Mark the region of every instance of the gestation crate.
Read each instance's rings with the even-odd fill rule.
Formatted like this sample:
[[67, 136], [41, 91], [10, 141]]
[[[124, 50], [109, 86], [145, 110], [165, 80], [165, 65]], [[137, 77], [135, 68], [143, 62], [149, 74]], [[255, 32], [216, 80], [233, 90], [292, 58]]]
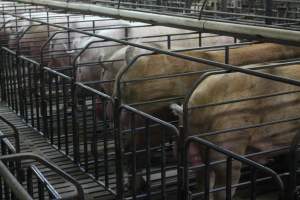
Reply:
[[[259, 186], [273, 183], [278, 191], [278, 196], [282, 198], [288, 183], [292, 185], [289, 192], [291, 200], [296, 190], [295, 182], [297, 162], [290, 163], [291, 169], [272, 170], [270, 166], [258, 164], [260, 160], [249, 160], [254, 156], [263, 155], [272, 151], [261, 151], [245, 156], [230, 149], [214, 144], [213, 140], [208, 139], [209, 135], [229, 134], [230, 130], [220, 130], [216, 133], [190, 132], [190, 113], [199, 110], [234, 104], [242, 104], [247, 101], [253, 101], [297, 94], [297, 91], [283, 91], [257, 96], [218, 102], [191, 109], [188, 104], [192, 94], [206, 77], [213, 76], [216, 70], [225, 69], [224, 75], [240, 74], [266, 80], [278, 85], [290, 82], [287, 78], [272, 76], [261, 72], [299, 63], [299, 48], [269, 43], [243, 42], [235, 38], [191, 31], [185, 31], [142, 23], [130, 23], [126, 21], [75, 13], [65, 13], [61, 10], [48, 10], [43, 7], [32, 7], [19, 4], [2, 6], [3, 21], [0, 34], [6, 33], [8, 40], [1, 41], [1, 99], [30, 125], [47, 138], [48, 142], [70, 159], [111, 194], [118, 199], [173, 199], [208, 198], [214, 194], [226, 196], [230, 200], [237, 188], [237, 194], [244, 190], [247, 196], [255, 200], [261, 194], [257, 191]], [[191, 165], [189, 150], [192, 145], [200, 146], [206, 150], [201, 165]], [[216, 169], [215, 165], [219, 165], [222, 172], [219, 187], [210, 188], [212, 171]], [[297, 120], [280, 118], [273, 122], [265, 121], [255, 124], [255, 128], [293, 122]], [[294, 156], [297, 148], [296, 138], [291, 146], [287, 145], [275, 151]], [[170, 105], [176, 103], [183, 104], [183, 120], [172, 113]], [[202, 169], [204, 188], [200, 193], [196, 185], [200, 176], [196, 175]], [[237, 181], [234, 170], [243, 164], [241, 181]], [[210, 152], [215, 152], [222, 159], [210, 160]], [[264, 53], [275, 49], [278, 54], [264, 56]], [[222, 39], [221, 44], [215, 46], [209, 42]], [[253, 128], [242, 124], [239, 131]], [[298, 86], [298, 82], [292, 79], [291, 84]], [[291, 50], [291, 54], [279, 53]], [[187, 48], [191, 42], [194, 46]], [[261, 55], [256, 59], [255, 54]], [[48, 189], [47, 182], [43, 181]], [[245, 65], [251, 66], [238, 68]], [[162, 32], [156, 33], [158, 29]]]

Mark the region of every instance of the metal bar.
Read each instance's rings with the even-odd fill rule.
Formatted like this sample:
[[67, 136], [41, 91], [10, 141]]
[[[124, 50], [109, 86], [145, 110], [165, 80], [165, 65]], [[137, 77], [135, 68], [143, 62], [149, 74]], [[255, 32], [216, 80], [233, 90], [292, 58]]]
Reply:
[[[142, 177], [143, 171], [144, 167], [146, 171], [146, 181], [145, 185], [146, 193], [143, 195], [150, 197], [150, 195], [160, 195], [160, 199], [166, 199], [168, 191], [167, 184], [167, 180], [166, 171], [170, 169], [177, 169], [177, 166], [167, 166], [166, 153], [168, 147], [166, 143], [166, 136], [171, 134], [173, 136], [178, 138], [179, 133], [177, 129], [171, 124], [163, 121], [127, 105], [121, 105], [119, 114], [123, 112], [128, 112], [128, 120], [130, 124], [130, 129], [129, 133], [125, 133], [126, 130], [120, 132], [121, 136], [128, 137], [127, 146], [127, 153], [121, 154], [129, 157], [129, 174], [132, 188], [130, 194], [131, 192], [132, 199], [139, 199], [140, 197], [136, 188], [141, 186], [135, 181]], [[159, 143], [157, 147], [151, 147], [151, 135], [150, 128], [153, 127], [152, 123], [158, 124], [159, 127], [163, 128], [163, 132], [161, 135]], [[158, 170], [151, 170], [151, 152], [160, 152], [161, 163]], [[159, 191], [151, 191], [155, 186], [151, 184], [151, 173], [159, 173], [161, 176], [159, 182], [161, 186]], [[143, 141], [143, 149], [141, 149], [141, 140], [138, 139], [140, 136], [143, 137], [144, 133], [146, 138]], [[145, 129], [141, 130], [139, 126], [141, 125], [141, 120], [144, 120]], [[120, 120], [120, 116], [116, 119]], [[146, 157], [144, 162], [144, 156]]]
[[[265, 0], [265, 10], [266, 8], [265, 12], [266, 16], [268, 16], [272, 17], [273, 13], [273, 0]], [[272, 20], [268, 18], [267, 19], [266, 17], [265, 22], [267, 25], [271, 25], [272, 24]]]
[[[54, 144], [54, 130], [53, 125], [54, 123], [53, 116], [54, 118], [53, 113], [53, 108], [52, 91], [52, 85], [53, 79], [52, 74], [48, 74], [48, 99], [49, 111], [49, 115], [50, 116], [45, 118], [47, 119], [49, 118], [49, 123], [47, 123], [47, 125], [49, 124], [49, 129], [47, 130], [50, 130], [49, 133], [46, 134], [46, 136], [49, 136], [50, 133], [50, 140], [51, 144]], [[41, 100], [46, 102], [46, 99], [43, 100]]]
[[299, 133], [295, 135], [292, 141], [289, 151], [289, 170], [290, 174], [288, 182], [288, 184], [287, 199], [291, 200], [295, 198], [295, 195], [297, 183], [297, 171], [296, 173], [297, 168], [297, 164], [299, 161], [299, 156], [297, 155], [299, 147], [300, 139], [300, 135]]
[[[84, 200], [84, 193], [83, 189], [79, 183], [72, 177], [68, 174], [59, 168], [55, 165], [51, 163], [42, 157], [38, 155], [30, 153], [19, 153], [17, 154], [8, 155], [2, 156], [1, 155], [0, 160], [4, 162], [5, 161], [19, 160], [30, 159], [37, 161], [47, 167], [52, 170], [63, 178], [71, 183], [75, 186], [76, 192], [77, 197], [75, 198], [74, 196], [69, 198], [70, 199]], [[0, 163], [0, 169], [3, 164], [1, 161]], [[2, 170], [0, 170], [0, 174], [2, 177]], [[7, 174], [4, 174], [4, 176], [7, 176]], [[14, 190], [16, 188], [15, 186]]]
[[[24, 115], [26, 123], [28, 123], [28, 109], [27, 105], [28, 99], [27, 100], [28, 96], [27, 98], [28, 85], [26, 80], [28, 80], [27, 77], [31, 75], [30, 74], [26, 74], [26, 71], [28, 71], [28, 64], [25, 60], [21, 59], [20, 60], [22, 64], [21, 63], [22, 71], [23, 86], [22, 90], [23, 88], [23, 92], [24, 96], [23, 94], [24, 102]], [[26, 65], [24, 64], [26, 63]]]
[[197, 136], [201, 136], [200, 135], [204, 137], [206, 136], [210, 136], [225, 133], [237, 131], [250, 129], [255, 128], [261, 127], [268, 126], [281, 123], [285, 123], [293, 121], [299, 121], [300, 119], [300, 117], [296, 117], [294, 118], [290, 118], [281, 120], [273, 121], [262, 123], [255, 124], [253, 125], [249, 125], [241, 127], [239, 127], [223, 130], [202, 133], [199, 135]]
[[251, 200], [255, 200], [256, 198], [256, 177], [257, 171], [255, 167], [252, 167], [251, 170], [251, 178], [250, 182], [251, 181], [250, 192], [251, 194], [250, 193], [250, 198]]
[[99, 177], [98, 160], [98, 142], [97, 125], [96, 108], [96, 99], [95, 95], [92, 95], [92, 121], [93, 125], [92, 130], [92, 135], [93, 141], [92, 148], [92, 152], [94, 159], [94, 171], [95, 179], [98, 179]]
[[39, 190], [41, 189], [41, 194], [43, 198], [45, 198], [44, 195], [45, 195], [43, 190], [44, 190], [45, 187], [52, 198], [57, 199], [61, 199], [61, 197], [44, 176], [40, 171], [35, 165], [31, 165], [29, 168], [34, 174], [38, 179], [38, 183], [40, 183], [41, 188], [38, 188]]
[[44, 194], [44, 189], [42, 181], [38, 179], [38, 196], [39, 200], [44, 200], [45, 199]]
[[65, 147], [65, 151], [68, 156], [69, 154], [69, 148], [68, 131], [68, 112], [67, 114], [68, 108], [68, 98], [66, 84], [67, 84], [65, 79], [63, 78], [62, 77], [62, 82], [63, 86], [62, 90], [63, 100], [63, 115], [64, 113], [63, 122], [64, 136], [65, 138], [64, 143]]
[[0, 120], [1, 120], [7, 124], [9, 126], [10, 126], [14, 133], [15, 134], [4, 135], [0, 135], [0, 139], [5, 138], [12, 136], [15, 138], [16, 153], [19, 153], [20, 151], [19, 133], [16, 127], [14, 126], [16, 125], [14, 125], [2, 116], [0, 116]]
[[73, 145], [73, 155], [75, 164], [80, 162], [80, 154], [79, 147], [80, 149], [79, 140], [79, 133], [78, 129], [79, 129], [77, 121], [78, 116], [78, 112], [77, 108], [78, 102], [77, 85], [75, 83], [74, 85], [74, 80], [72, 80], [71, 87], [72, 108], [72, 129], [73, 135], [72, 133]]
[[176, 136], [179, 136], [179, 132], [175, 126], [159, 119], [148, 114], [134, 108], [127, 105], [122, 105], [122, 109], [125, 109], [129, 111], [137, 114], [143, 117], [143, 118], [147, 118], [162, 125], [163, 126], [165, 126], [169, 128], [172, 132], [176, 134]]
[[83, 134], [84, 150], [84, 164], [85, 170], [87, 173], [89, 168], [88, 159], [89, 155], [88, 154], [88, 142], [87, 133], [88, 135], [87, 130], [87, 108], [86, 101], [86, 97], [85, 95], [81, 98], [83, 98], [82, 110], [83, 130]]
[[129, 176], [131, 176], [131, 179], [129, 179], [132, 188], [130, 189], [132, 190], [131, 193], [134, 200], [137, 198], [137, 193], [136, 189], [138, 186], [136, 185], [137, 167], [137, 155], [136, 149], [137, 151], [136, 136], [136, 129], [135, 131], [136, 125], [135, 115], [136, 114], [132, 113], [130, 115], [130, 125], [131, 129], [130, 138], [130, 146], [128, 150], [131, 151], [131, 158], [129, 159], [132, 163], [129, 164], [130, 172]]
[[120, 103], [119, 99], [115, 98], [113, 100], [113, 107], [114, 127], [114, 132], [115, 148], [116, 160], [115, 158], [116, 170], [116, 182], [117, 194], [116, 198], [119, 199], [123, 199], [124, 197], [124, 177], [123, 162], [124, 158], [123, 151], [123, 143], [121, 135], [120, 124], [120, 118], [122, 110], [120, 107]]
[[[159, 49], [151, 47], [133, 43], [104, 36], [90, 33], [76, 29], [70, 28], [66, 28], [66, 27], [54, 24], [50, 24], [39, 20], [30, 20], [36, 22], [43, 24], [48, 24], [54, 27], [61, 28], [65, 30], [68, 30], [80, 33], [87, 35], [96, 37], [126, 45], [128, 45], [152, 51], [159, 53], [168, 55], [173, 56], [187, 60], [206, 64], [211, 65], [225, 69], [244, 73], [256, 76], [274, 80], [285, 83], [292, 84], [300, 86], [300, 82], [295, 80], [281, 77], [268, 74], [247, 69], [237, 67], [232, 65], [219, 63], [205, 59], [192, 57], [181, 54], [176, 53]], [[134, 58], [131, 63], [128, 65], [128, 69], [135, 61], [135, 59]], [[28, 19], [25, 17], [17, 16], [23, 19]], [[119, 78], [123, 77], [120, 74]], [[126, 71], [127, 70], [122, 71], [125, 73]], [[120, 82], [120, 79], [116, 81]], [[118, 90], [119, 92], [119, 87]]]
[[[37, 129], [40, 130], [40, 120], [39, 118], [40, 116], [39, 112], [40, 108], [39, 93], [38, 95], [39, 88], [38, 83], [40, 79], [39, 77], [40, 77], [37, 71], [39, 70], [37, 69], [39, 66], [40, 65], [33, 65], [33, 72], [34, 74], [33, 79], [34, 79], [33, 81], [34, 89], [36, 110]], [[41, 86], [42, 84], [40, 83], [40, 87], [44, 87], [42, 86]]]
[[209, 148], [206, 147], [204, 151], [204, 157], [203, 159], [205, 164], [204, 169], [204, 198], [205, 200], [209, 200], [210, 184], [210, 180], [209, 165], [210, 165], [209, 158]]
[[151, 198], [151, 150], [150, 141], [149, 124], [149, 119], [146, 118], [145, 121], [145, 126], [146, 144], [146, 176], [146, 180], [147, 198]]
[[[104, 167], [105, 179], [105, 183], [108, 187], [109, 185], [109, 174], [108, 153], [108, 142], [107, 144], [108, 136], [108, 125], [107, 123], [109, 119], [107, 119], [107, 100], [105, 98], [101, 98], [102, 108], [103, 112], [102, 115], [103, 121], [103, 125], [104, 127], [102, 131], [104, 135], [103, 141], [104, 151]], [[96, 103], [97, 105], [97, 100]], [[100, 104], [99, 106], [101, 106]], [[96, 107], [97, 109], [97, 106]]]
[[167, 199], [166, 190], [166, 159], [165, 140], [167, 134], [166, 133], [166, 128], [162, 127], [160, 127], [164, 129], [162, 134], [161, 135], [160, 141], [161, 151], [161, 167], [160, 165], [161, 171], [161, 194], [160, 198], [163, 200]]
[[32, 175], [32, 171], [29, 167], [27, 170], [27, 190], [30, 195], [33, 196], [33, 184]]
[[[188, 150], [191, 143], [196, 143], [205, 146], [207, 150], [208, 148], [224, 155], [242, 163], [248, 165], [257, 169], [258, 170], [260, 170], [266, 174], [267, 174], [272, 177], [273, 180], [277, 187], [277, 189], [280, 199], [284, 199], [284, 185], [281, 178], [280, 178], [278, 174], [271, 169], [255, 162], [247, 158], [241, 156], [231, 151], [225, 149], [215, 144], [211, 143], [211, 142], [198, 137], [191, 136], [186, 139], [185, 144], [185, 156], [187, 156]], [[185, 184], [186, 192], [188, 192], [189, 188], [187, 184], [189, 180], [185, 180]], [[188, 166], [186, 161], [185, 164], [185, 174], [187, 174]], [[187, 176], [184, 177], [187, 178]]]
[[207, 32], [220, 33], [233, 36], [237, 35], [241, 35], [258, 39], [263, 39], [278, 40], [288, 42], [292, 42], [296, 45], [300, 45], [300, 33], [297, 31], [286, 30], [266, 27], [262, 27], [251, 25], [236, 24], [225, 22], [220, 22], [209, 20], [201, 20], [184, 17], [163, 15], [161, 14], [149, 13], [134, 11], [111, 8], [95, 5], [83, 3], [64, 2], [52, 0], [18, 0], [18, 2], [30, 3], [34, 4], [47, 6], [51, 7], [83, 12], [84, 13], [90, 13], [119, 18], [145, 22], [146, 23], [169, 26], [177, 28], [181, 28], [200, 31]]
[[231, 193], [232, 181], [232, 158], [230, 157], [228, 157], [226, 163], [226, 200], [231, 200], [232, 192]]
[[3, 200], [3, 185], [2, 187], [3, 183], [2, 185], [2, 179], [0, 175], [0, 186], [1, 184], [0, 191], [0, 200]]
[[6, 167], [2, 161], [0, 161], [0, 175], [3, 179], [4, 181], [12, 191], [15, 196], [19, 199], [26, 200], [32, 200], [32, 198], [25, 189], [11, 173], [7, 167]]
[[59, 77], [57, 76], [56, 75], [54, 79], [55, 83], [55, 99], [56, 115], [56, 127], [57, 145], [59, 150], [61, 150], [61, 123], [60, 119], [61, 121], [60, 110], [60, 100], [59, 95], [60, 97], [59, 84]]
[[290, 91], [274, 93], [265, 95], [255, 96], [243, 98], [239, 98], [239, 99], [223, 101], [223, 102], [212, 103], [196, 106], [192, 106], [188, 108], [189, 110], [196, 109], [200, 109], [210, 107], [218, 106], [228, 104], [239, 103], [245, 101], [249, 101], [254, 100], [267, 98], [279, 96], [284, 95], [286, 95], [298, 93], [300, 92], [300, 90], [296, 90], [294, 91]]

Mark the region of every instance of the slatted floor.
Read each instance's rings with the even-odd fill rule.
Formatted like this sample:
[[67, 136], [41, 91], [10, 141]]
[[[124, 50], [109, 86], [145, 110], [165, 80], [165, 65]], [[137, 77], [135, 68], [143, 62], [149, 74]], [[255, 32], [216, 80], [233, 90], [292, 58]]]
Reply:
[[[0, 115], [4, 117], [15, 125], [19, 131], [20, 136], [20, 140], [21, 152], [30, 152], [38, 154], [53, 162], [54, 163], [63, 170], [75, 178], [82, 186], [84, 190], [86, 199], [96, 199], [107, 200], [114, 199], [113, 195], [106, 191], [104, 189], [102, 186], [80, 170], [75, 164], [64, 155], [47, 143], [46, 139], [32, 128], [26, 125], [24, 121], [13, 112], [9, 109], [5, 103], [0, 103]], [[54, 187], [62, 195], [69, 195], [74, 192], [74, 188], [71, 185], [60, 178], [47, 169], [43, 168], [40, 168], [41, 172], [46, 176], [49, 181]], [[5, 134], [11, 131], [7, 126], [0, 122], [0, 130]]]

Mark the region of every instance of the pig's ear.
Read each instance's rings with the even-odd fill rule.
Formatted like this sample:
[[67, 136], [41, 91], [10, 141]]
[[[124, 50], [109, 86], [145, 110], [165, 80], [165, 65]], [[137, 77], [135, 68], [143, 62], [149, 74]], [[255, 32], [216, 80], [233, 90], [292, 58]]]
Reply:
[[174, 103], [170, 105], [170, 109], [172, 110], [173, 114], [180, 117], [180, 115], [181, 117], [183, 113], [183, 109], [182, 106], [181, 106], [177, 104]]

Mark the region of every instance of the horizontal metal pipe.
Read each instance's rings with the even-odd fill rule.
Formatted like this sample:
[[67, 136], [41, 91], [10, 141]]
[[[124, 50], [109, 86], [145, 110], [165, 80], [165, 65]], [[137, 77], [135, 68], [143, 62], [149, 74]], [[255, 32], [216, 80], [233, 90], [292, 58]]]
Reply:
[[[121, 40], [105, 36], [87, 32], [80, 30], [55, 24], [53, 24], [34, 19], [30, 19], [26, 17], [20, 16], [14, 14], [10, 14], [10, 15], [15, 16], [22, 19], [30, 20], [30, 21], [59, 28], [84, 34], [88, 36], [91, 36], [119, 43], [124, 45], [128, 45], [139, 48], [171, 56], [175, 56], [175, 57], [195, 62], [207, 64], [227, 70], [239, 72], [260, 77], [289, 84], [293, 85], [300, 86], [300, 81], [273, 75], [266, 73], [251, 70], [244, 68], [240, 68], [232, 65], [226, 64], [221, 63], [205, 59], [188, 56], [181, 54], [160, 49], [148, 46], [141, 45], [137, 43], [133, 43], [123, 40]], [[127, 67], [127, 70], [124, 70], [117, 81], [120, 82], [123, 74], [126, 72], [137, 59], [140, 55], [135, 57]], [[46, 43], [45, 42], [41, 49], [42, 53], [44, 48]], [[13, 51], [9, 50], [6, 51], [12, 52], [12, 54], [16, 54]], [[3, 12], [1, 13], [8, 14], [10, 13]], [[8, 49], [6, 48], [2, 47], [5, 49]], [[120, 91], [120, 89], [117, 90]]]
[[97, 5], [82, 3], [65, 2], [52, 0], [18, 0], [18, 2], [29, 3], [51, 7], [56, 8], [72, 10], [92, 14], [98, 14], [112, 17], [117, 18], [128, 19], [158, 25], [164, 25], [173, 27], [177, 28], [181, 28], [198, 31], [217, 33], [221, 33], [227, 35], [236, 36], [240, 36], [258, 39], [264, 39], [270, 41], [275, 41], [284, 42], [296, 45], [300, 45], [300, 31], [287, 30], [276, 28], [258, 26], [241, 24], [223, 22], [219, 22], [210, 20], [201, 20], [190, 18], [184, 17], [163, 15], [159, 14], [136, 11], [118, 9], [105, 7]]

